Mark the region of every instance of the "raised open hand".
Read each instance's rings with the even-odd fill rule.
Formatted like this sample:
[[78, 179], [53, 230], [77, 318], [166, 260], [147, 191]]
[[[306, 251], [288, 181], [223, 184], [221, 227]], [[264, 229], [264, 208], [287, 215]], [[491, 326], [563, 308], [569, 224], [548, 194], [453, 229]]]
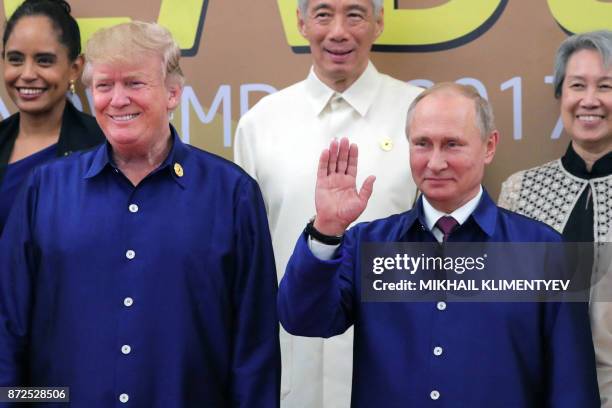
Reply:
[[319, 162], [315, 195], [316, 216], [314, 227], [323, 234], [341, 236], [351, 223], [356, 220], [365, 209], [368, 201], [372, 193], [375, 176], [369, 176], [363, 183], [358, 193], [356, 183], [358, 156], [358, 149], [356, 144], [349, 144], [348, 138], [343, 138], [338, 142], [335, 138], [330, 144], [329, 148], [324, 150], [321, 154]]

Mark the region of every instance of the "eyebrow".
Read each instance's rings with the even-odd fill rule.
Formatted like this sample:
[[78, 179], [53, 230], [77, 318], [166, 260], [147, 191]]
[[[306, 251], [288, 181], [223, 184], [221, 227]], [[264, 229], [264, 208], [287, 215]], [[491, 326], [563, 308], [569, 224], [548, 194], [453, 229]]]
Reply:
[[[585, 80], [586, 78], [585, 76], [579, 75], [569, 75], [567, 78], [567, 80], [577, 80], [575, 79], [581, 80]], [[612, 80], [612, 76], [606, 75], [603, 76], [596, 79], [599, 81], [604, 80]]]
[[[345, 8], [345, 11], [351, 11], [355, 10], [367, 13], [367, 8], [359, 4], [352, 4]], [[330, 4], [326, 3], [320, 3], [314, 7], [312, 11], [314, 12], [318, 11], [322, 9], [330, 9], [332, 8]]]
[[320, 3], [314, 7], [312, 11], [314, 12], [318, 11], [322, 9], [331, 9], [331, 6], [327, 3]]

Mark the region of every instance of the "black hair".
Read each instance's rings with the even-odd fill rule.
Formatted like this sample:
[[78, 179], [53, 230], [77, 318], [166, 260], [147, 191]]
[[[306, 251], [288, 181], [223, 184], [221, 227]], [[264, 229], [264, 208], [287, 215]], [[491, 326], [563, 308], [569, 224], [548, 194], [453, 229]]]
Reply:
[[13, 31], [16, 24], [22, 17], [35, 16], [45, 16], [51, 21], [52, 25], [58, 34], [58, 41], [68, 49], [68, 56], [70, 61], [74, 61], [81, 53], [81, 42], [80, 31], [77, 22], [71, 15], [71, 6], [64, 0], [25, 0], [15, 11], [6, 22], [2, 40], [3, 44], [2, 55], [4, 55], [4, 51], [8, 39]]

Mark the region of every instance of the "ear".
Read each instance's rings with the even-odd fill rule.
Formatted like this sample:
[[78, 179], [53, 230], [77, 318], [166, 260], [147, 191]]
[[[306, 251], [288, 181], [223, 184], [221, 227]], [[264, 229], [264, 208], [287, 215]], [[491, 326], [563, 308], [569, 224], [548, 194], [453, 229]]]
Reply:
[[376, 23], [375, 21], [376, 26], [375, 33], [377, 39], [382, 33], [384, 29], [384, 8], [381, 8], [379, 15], [376, 18]]
[[173, 81], [167, 85], [167, 96], [168, 94], [167, 106], [168, 112], [173, 111], [179, 104], [181, 100], [182, 91], [183, 89], [181, 85], [177, 81]]
[[79, 55], [70, 65], [70, 70], [69, 79], [78, 82], [79, 79], [82, 73], [83, 68], [84, 64], [84, 59], [82, 55]]
[[303, 16], [299, 7], [296, 11], [297, 17], [297, 21], [298, 29], [301, 35], [306, 38], [306, 32], [304, 18], [307, 16]]
[[485, 159], [485, 164], [490, 164], [494, 157], [499, 139], [500, 136], [498, 131], [494, 129], [489, 136], [486, 142]]

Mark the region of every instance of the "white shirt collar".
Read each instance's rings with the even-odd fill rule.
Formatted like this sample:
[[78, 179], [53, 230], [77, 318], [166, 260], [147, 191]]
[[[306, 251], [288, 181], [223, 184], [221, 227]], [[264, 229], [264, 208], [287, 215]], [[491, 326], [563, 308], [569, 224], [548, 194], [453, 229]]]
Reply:
[[310, 73], [305, 81], [305, 86], [317, 115], [321, 113], [335, 94], [339, 95], [354, 109], [362, 116], [364, 116], [374, 101], [379, 87], [381, 83], [380, 75], [370, 60], [365, 70], [359, 78], [346, 90], [342, 93], [338, 93], [326, 85], [319, 79], [314, 71], [314, 67], [311, 67]]
[[449, 214], [444, 213], [434, 208], [428, 201], [424, 195], [422, 200], [424, 216], [428, 229], [433, 232], [434, 231], [434, 227], [439, 218], [446, 215], [452, 216], [461, 225], [463, 224], [477, 207], [483, 192], [482, 186], [480, 186], [478, 194], [462, 206], [455, 210]]

